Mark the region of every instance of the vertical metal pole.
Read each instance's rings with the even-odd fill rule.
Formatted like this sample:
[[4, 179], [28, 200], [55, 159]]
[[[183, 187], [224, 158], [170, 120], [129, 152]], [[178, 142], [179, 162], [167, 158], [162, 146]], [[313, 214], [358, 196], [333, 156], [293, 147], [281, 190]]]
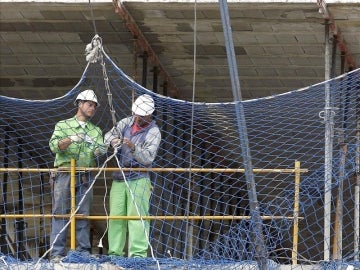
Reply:
[[147, 84], [147, 66], [148, 66], [147, 64], [148, 56], [147, 52], [144, 52], [142, 57], [143, 59], [143, 64], [142, 81], [142, 86], [146, 88]]
[[[165, 157], [167, 153], [164, 149], [170, 149], [174, 146], [170, 143], [171, 133], [175, 133], [177, 129], [172, 129], [169, 123], [168, 114], [163, 112], [167, 110], [166, 106], [163, 106], [162, 120], [163, 126], [164, 136], [163, 140], [166, 146], [163, 148], [159, 149], [159, 156]], [[169, 237], [170, 232], [168, 223], [164, 221], [161, 237], [161, 251], [164, 254], [170, 253], [171, 256], [171, 251], [167, 249], [168, 245], [172, 246], [171, 245], [171, 241], [167, 239], [173, 239], [173, 237]], [[170, 202], [162, 198], [161, 203], [162, 210], [163, 215], [167, 215], [168, 203]], [[165, 176], [167, 175], [161, 171], [159, 174], [161, 178], [161, 182], [164, 188], [167, 182], [172, 180]], [[164, 82], [162, 92], [164, 96], [167, 96], [166, 82]], [[172, 189], [169, 192], [169, 201], [173, 195]]]
[[[185, 257], [183, 256], [181, 252], [182, 251], [184, 247], [183, 242], [182, 232], [178, 237], [171, 237], [173, 235], [170, 235], [171, 242], [170, 244], [171, 246], [171, 250], [176, 253], [177, 248], [175, 248], [179, 245], [180, 246], [178, 254], [173, 253], [172, 257], [173, 256]], [[173, 129], [170, 125], [170, 129], [172, 132], [173, 138], [177, 138], [181, 137], [180, 130], [178, 127], [179, 123], [179, 119], [175, 118], [174, 116], [172, 124], [174, 128]], [[179, 206], [179, 202], [174, 195], [178, 195], [180, 198], [182, 195], [182, 191], [175, 187], [175, 185], [172, 185], [171, 190], [172, 199], [171, 203], [175, 206]], [[183, 146], [180, 144], [182, 144], [180, 140], [178, 141], [174, 141], [174, 143], [172, 143], [170, 148], [173, 156], [176, 158], [174, 162], [179, 162], [180, 165], [181, 163], [177, 154], [178, 145], [179, 146]], [[174, 181], [178, 179], [179, 183], [181, 181], [179, 175], [173, 174], [172, 179], [170, 180]], [[176, 222], [176, 221], [172, 221], [170, 228], [171, 227], [178, 222]], [[176, 213], [176, 209], [178, 209], [174, 207], [173, 212], [174, 216]], [[180, 209], [179, 213], [182, 213], [182, 210]], [[182, 222], [181, 221], [178, 223], [182, 225]], [[180, 239], [180, 244], [179, 243], [178, 244], [179, 240], [176, 239]], [[164, 91], [164, 95], [166, 96], [165, 93]], [[166, 82], [164, 82], [165, 86]]]
[[[187, 241], [189, 240], [188, 234], [188, 220], [183, 220], [181, 225], [182, 227], [185, 223], [185, 231], [186, 232], [181, 235], [181, 250], [184, 250], [182, 256], [185, 260], [186, 259], [188, 255], [188, 245]], [[181, 205], [180, 215], [184, 215], [182, 216], [188, 215], [187, 210], [189, 204], [184, 202], [190, 202], [187, 200], [183, 198], [187, 198], [186, 190], [181, 188], [179, 196], [183, 199]], [[186, 147], [189, 140], [186, 135], [188, 135], [184, 132], [181, 132], [183, 133], [178, 135], [181, 136], [181, 140], [179, 140], [179, 144], [180, 149]], [[185, 168], [187, 165], [187, 161], [186, 163], [187, 156], [185, 152], [186, 151], [182, 151], [182, 154], [179, 160], [180, 167], [181, 166]], [[186, 126], [184, 122], [181, 122], [181, 123], [177, 120], [173, 120], [176, 121], [176, 126], [180, 125], [179, 126], [179, 129], [182, 130], [186, 130]], [[181, 181], [181, 185], [185, 185], [186, 173], [182, 173], [180, 176]]]
[[166, 81], [164, 81], [162, 87], [163, 85], [163, 94], [164, 96], [168, 96], [168, 86], [167, 88], [168, 85]]
[[293, 236], [293, 242], [292, 259], [292, 263], [293, 265], [297, 265], [298, 250], [298, 235], [299, 227], [298, 229], [299, 213], [299, 203], [300, 183], [300, 163], [299, 161], [295, 161], [295, 181], [294, 210], [294, 215]]
[[153, 92], [156, 93], [158, 92], [158, 68], [155, 66], [153, 69]]
[[75, 159], [71, 159], [70, 176], [70, 182], [71, 202], [71, 228], [70, 226], [71, 234], [71, 242], [70, 240], [71, 246], [71, 250], [75, 250], [76, 246], [76, 234], [76, 220], [74, 214], [75, 214], [76, 206], [76, 194], [75, 190], [76, 184], [76, 163]]
[[[16, 233], [16, 238], [17, 257], [20, 258], [25, 258], [24, 255], [24, 223], [24, 219], [22, 218], [18, 218], [20, 219], [15, 219]], [[24, 205], [23, 197], [23, 174], [20, 170], [20, 172], [18, 172], [18, 212], [20, 215], [24, 213], [23, 203]], [[21, 138], [18, 138], [17, 142], [18, 146], [18, 155], [17, 153], [18, 161], [18, 168], [22, 168], [23, 166], [23, 158], [22, 153], [23, 155], [23, 150], [22, 146], [23, 142]]]
[[227, 0], [219, 0], [222, 22], [225, 39], [227, 58], [229, 65], [229, 69], [235, 106], [238, 130], [241, 147], [247, 185], [250, 208], [253, 240], [256, 253], [256, 257], [260, 270], [267, 270], [267, 252], [263, 235], [262, 228], [263, 227], [257, 199], [256, 188], [250, 151], [243, 105], [242, 101], [240, 83], [238, 73], [231, 28], [227, 3]]
[[138, 74], [137, 73], [137, 57], [138, 59], [137, 50], [137, 36], [134, 36], [133, 45], [134, 43], [133, 50], [133, 69], [134, 67], [133, 80], [136, 81], [137, 81]]
[[[7, 220], [4, 218], [2, 218], [1, 221], [0, 243], [0, 252], [6, 255], [10, 253], [10, 251], [9, 246], [8, 246], [6, 241], [7, 233]], [[1, 192], [2, 190], [2, 197], [0, 213], [2, 214], [6, 214], [7, 196], [8, 192], [7, 190], [8, 178], [9, 174], [5, 170], [3, 177], [3, 182], [1, 183], [2, 187]], [[9, 129], [8, 125], [5, 129], [4, 138], [4, 147], [5, 145], [4, 154], [4, 167], [7, 168], [9, 167], [9, 144], [10, 140]]]
[[[40, 237], [39, 242], [39, 255], [40, 257], [44, 255], [45, 251], [47, 250], [46, 231], [46, 223], [44, 218], [40, 218], [39, 227], [39, 233]], [[39, 212], [42, 216], [45, 212], [45, 206], [44, 208], [45, 202], [45, 193], [44, 189], [45, 187], [44, 174], [42, 171], [40, 174], [40, 185], [39, 194], [40, 192], [39, 205], [40, 207]]]
[[325, 144], [324, 179], [325, 183], [324, 188], [324, 260], [329, 262], [330, 258], [330, 253], [331, 221], [331, 195], [332, 173], [333, 144], [333, 120], [334, 114], [331, 101], [330, 84], [329, 82], [330, 78], [330, 50], [329, 31], [329, 21], [327, 18], [325, 21], [325, 107], [324, 111], [325, 131]]
[[345, 172], [347, 149], [347, 144], [343, 141], [340, 146], [340, 155], [339, 178], [339, 182], [337, 198], [336, 205], [336, 211], [334, 225], [333, 251], [332, 260], [342, 260], [342, 241], [343, 219], [343, 184], [345, 176]]
[[342, 120], [340, 132], [339, 137], [340, 156], [339, 173], [339, 181], [337, 195], [334, 231], [333, 246], [333, 251], [332, 260], [340, 260], [342, 257], [342, 251], [343, 247], [342, 243], [343, 239], [342, 235], [343, 227], [343, 189], [346, 171], [346, 161], [348, 148], [347, 143], [345, 140], [345, 132], [347, 128], [348, 110], [349, 104], [349, 92], [346, 85], [342, 90], [341, 95], [341, 110]]
[[337, 36], [333, 36], [332, 42], [332, 46], [331, 63], [331, 78], [337, 77], [336, 76], [336, 61], [337, 45], [338, 41]]
[[[194, 112], [195, 114], [194, 108], [195, 94], [196, 74], [197, 66], [196, 68], [197, 37], [196, 39], [197, 31], [197, 1], [195, 0], [194, 7], [194, 29], [193, 33], [194, 37], [193, 38], [194, 42], [193, 47], [194, 51], [193, 58], [194, 56], [193, 62], [194, 66], [193, 71], [193, 81], [192, 102], [191, 117], [190, 130], [190, 134], [189, 143], [190, 141], [189, 150], [189, 168], [193, 167], [193, 153], [194, 135], [193, 137], [194, 131]], [[185, 245], [185, 249], [187, 253], [187, 258], [190, 259], [193, 257], [194, 235], [194, 221], [187, 219], [185, 231], [186, 238]], [[188, 187], [187, 201], [185, 213], [188, 218], [195, 209], [193, 205], [194, 197], [193, 189], [194, 183], [193, 175], [190, 169], [189, 174], [187, 187]]]
[[344, 74], [345, 72], [345, 52], [343, 51], [341, 51], [340, 62], [341, 60], [340, 65], [340, 75]]
[[355, 174], [356, 180], [355, 188], [354, 219], [354, 259], [355, 261], [359, 261], [360, 255], [359, 257], [360, 235], [360, 213], [359, 215], [360, 209], [360, 97], [357, 97], [356, 106], [356, 161], [356, 170]]

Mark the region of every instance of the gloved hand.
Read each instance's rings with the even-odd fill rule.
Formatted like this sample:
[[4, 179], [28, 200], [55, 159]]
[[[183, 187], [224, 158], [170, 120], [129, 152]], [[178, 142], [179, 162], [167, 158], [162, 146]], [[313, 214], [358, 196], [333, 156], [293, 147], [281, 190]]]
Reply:
[[76, 142], [78, 143], [83, 141], [85, 137], [85, 134], [81, 133], [78, 133], [74, 135], [70, 135], [69, 138], [70, 138], [72, 142]]
[[99, 148], [96, 148], [94, 151], [94, 155], [97, 156], [99, 156], [101, 153]]
[[121, 139], [120, 138], [116, 138], [112, 140], [111, 143], [112, 147], [115, 148], [119, 147], [121, 144]]
[[93, 138], [86, 134], [85, 133], [84, 140], [84, 141], [90, 144], [93, 144], [94, 142]]
[[104, 139], [104, 143], [107, 145], [112, 145], [111, 142], [113, 140], [116, 138], [120, 138], [121, 137], [120, 134], [114, 126], [110, 131], [105, 134]]
[[108, 146], [104, 144], [96, 144], [94, 152], [94, 155], [97, 156], [101, 155], [106, 153], [108, 149]]

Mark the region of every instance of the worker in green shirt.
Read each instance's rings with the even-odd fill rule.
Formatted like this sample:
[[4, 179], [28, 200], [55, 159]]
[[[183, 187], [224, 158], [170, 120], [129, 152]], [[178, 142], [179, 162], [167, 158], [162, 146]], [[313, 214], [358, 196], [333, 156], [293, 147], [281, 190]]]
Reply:
[[[77, 112], [75, 116], [69, 119], [59, 121], [56, 125], [50, 140], [49, 145], [51, 150], [55, 155], [54, 167], [70, 167], [70, 160], [75, 158], [77, 167], [92, 167], [96, 165], [96, 156], [106, 153], [107, 148], [103, 142], [103, 138], [101, 129], [93, 124], [90, 120], [94, 115], [97, 107], [99, 104], [94, 91], [89, 89], [81, 92], [77, 97], [74, 103], [77, 107]], [[51, 179], [53, 195], [52, 214], [59, 215], [69, 214], [70, 208], [70, 172], [64, 172], [58, 171]], [[67, 255], [66, 248], [68, 226], [67, 225], [69, 218], [52, 217], [52, 230], [50, 238], [51, 246], [51, 253], [50, 260], [54, 262], [59, 262]], [[89, 215], [92, 201], [92, 190], [88, 190], [93, 180], [91, 176], [90, 172], [78, 172], [76, 175], [76, 206], [78, 209], [77, 214]], [[76, 222], [76, 250], [88, 254], [91, 252], [89, 220], [85, 219], [78, 219]], [[81, 205], [78, 204], [81, 200]]]

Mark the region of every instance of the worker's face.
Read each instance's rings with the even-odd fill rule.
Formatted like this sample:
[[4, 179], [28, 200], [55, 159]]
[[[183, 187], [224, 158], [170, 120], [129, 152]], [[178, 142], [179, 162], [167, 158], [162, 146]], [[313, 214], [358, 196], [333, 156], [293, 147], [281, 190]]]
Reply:
[[137, 125], [141, 127], [145, 126], [151, 122], [152, 116], [150, 115], [144, 116], [140, 116], [135, 114], [134, 117], [134, 121]]
[[82, 115], [87, 118], [92, 118], [90, 117], [94, 116], [96, 108], [97, 108], [97, 103], [96, 103], [92, 101], [80, 101], [79, 104], [79, 109]]

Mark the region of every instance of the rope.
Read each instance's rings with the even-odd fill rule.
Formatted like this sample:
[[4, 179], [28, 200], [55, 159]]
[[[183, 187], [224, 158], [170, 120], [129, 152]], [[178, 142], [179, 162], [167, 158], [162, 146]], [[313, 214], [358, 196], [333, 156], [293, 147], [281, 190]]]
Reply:
[[[91, 5], [91, 0], [89, 0], [89, 3], [91, 14], [95, 35], [90, 44], [87, 44], [85, 51], [86, 56], [86, 60], [91, 63], [94, 63], [100, 60], [100, 65], [101, 63], [105, 87], [107, 94], [109, 107], [113, 125], [115, 126], [117, 121], [115, 115], [116, 113], [113, 104], [112, 94], [110, 88], [109, 84], [109, 80], [106, 69], [105, 62], [103, 57], [103, 53], [102, 40], [97, 33], [96, 25], [95, 23], [92, 4]], [[109, 223], [108, 214], [105, 201], [106, 201], [107, 189], [105, 171], [104, 172], [105, 184], [106, 192], [104, 196], [104, 210], [107, 217], [106, 222], [106, 229], [100, 239], [98, 245], [102, 249], [103, 245], [102, 241], [105, 236], [108, 229]], [[103, 166], [106, 166], [108, 159]], [[113, 154], [116, 155], [116, 153]]]
[[160, 267], [159, 261], [156, 259], [153, 248], [150, 241], [150, 238], [146, 229], [146, 226], [145, 221], [143, 217], [140, 212], [139, 207], [136, 202], [134, 193], [133, 192], [131, 189], [120, 164], [120, 162], [117, 155], [117, 151], [119, 147], [118, 145], [118, 148], [115, 149], [114, 154], [116, 161], [123, 177], [125, 183], [129, 191], [137, 213], [139, 217], [144, 230], [144, 233], [147, 239], [147, 240], [150, 250], [152, 258], [156, 263], [157, 264], [157, 268], [158, 270], [162, 269]]
[[93, 63], [100, 62], [102, 69], [103, 76], [108, 99], [108, 102], [113, 125], [115, 126], [117, 121], [116, 120], [115, 114], [116, 114], [113, 104], [112, 95], [109, 84], [109, 80], [106, 69], [105, 62], [103, 56], [103, 52], [104, 52], [102, 44], [102, 40], [99, 35], [96, 34], [93, 38], [91, 42], [92, 43], [87, 44], [85, 51], [86, 59], [89, 63]]
[[92, 0], [89, 0], [89, 4], [92, 21], [93, 26], [95, 35], [92, 40], [91, 43], [87, 44], [86, 48], [85, 49], [86, 61], [90, 63], [95, 63], [99, 61], [102, 66], [103, 75], [108, 98], [108, 101], [113, 124], [114, 126], [116, 125], [116, 121], [115, 112], [112, 100], [112, 94], [110, 90], [109, 84], [109, 80], [107, 74], [104, 60], [103, 59], [103, 54], [102, 40], [98, 34], [97, 33], [96, 25], [94, 17], [93, 8], [91, 1]]
[[[115, 115], [115, 110], [113, 105], [112, 94], [109, 85], [109, 81], [106, 70], [105, 63], [103, 56], [103, 52], [102, 41], [100, 37], [96, 34], [92, 40], [91, 43], [87, 44], [85, 51], [86, 55], [86, 60], [90, 63], [95, 63], [99, 61], [102, 67], [103, 76], [107, 93], [109, 108], [110, 106], [110, 111], [112, 118], [112, 122], [115, 127], [117, 122]], [[118, 159], [116, 155], [117, 150], [116, 148], [113, 155], [104, 162], [103, 168], [111, 158], [115, 156], [118, 165], [123, 175], [125, 182], [127, 186], [130, 191], [132, 197], [135, 204], [136, 209], [143, 225], [145, 234], [148, 240], [148, 242], [151, 252], [152, 257], [157, 264], [158, 269], [161, 269], [158, 261], [155, 257], [152, 245], [151, 244], [146, 229], [145, 222], [140, 213], [138, 207], [135, 202], [135, 198], [127, 182], [123, 171], [121, 167]], [[107, 226], [106, 230], [100, 239], [98, 247], [102, 247], [102, 240], [105, 234], [108, 229], [108, 219], [107, 220]], [[106, 211], [106, 215], [108, 218], [108, 213]], [[104, 204], [105, 202], [105, 196], [104, 198]]]
[[108, 193], [108, 189], [106, 176], [106, 172], [107, 171], [103, 170], [104, 174], [105, 192], [103, 199], [103, 204], [104, 210], [106, 217], [106, 228], [101, 237], [100, 238], [98, 245], [99, 248], [103, 248], [103, 243], [102, 241], [104, 237], [105, 237], [109, 227], [109, 215], [106, 206], [106, 198]]
[[[109, 80], [107, 74], [106, 68], [105, 66], [105, 62], [103, 58], [103, 56], [101, 53], [101, 62], [103, 74], [105, 84], [105, 88], [107, 92], [108, 102], [113, 125], [116, 126], [116, 122], [117, 123], [115, 114], [116, 114], [113, 104], [112, 95], [109, 84]], [[103, 49], [100, 51], [103, 52]]]
[[95, 22], [94, 18], [93, 9], [92, 5], [91, 0], [89, 0], [89, 3], [91, 15], [93, 25], [95, 36], [97, 33], [97, 31]]
[[54, 244], [57, 240], [59, 236], [70, 224], [73, 218], [77, 213], [87, 194], [92, 190], [93, 190], [93, 186], [95, 185], [97, 179], [102, 172], [108, 162], [113, 158], [116, 153], [113, 153], [110, 157], [109, 156], [100, 168], [99, 171], [95, 176], [94, 179], [86, 192], [79, 202], [77, 207], [74, 212], [70, 215], [69, 220], [56, 236], [54, 239], [54, 240], [49, 249], [40, 257], [35, 266], [35, 268], [36, 270], [38, 265], [46, 256], [46, 255], [52, 251], [54, 247]]

